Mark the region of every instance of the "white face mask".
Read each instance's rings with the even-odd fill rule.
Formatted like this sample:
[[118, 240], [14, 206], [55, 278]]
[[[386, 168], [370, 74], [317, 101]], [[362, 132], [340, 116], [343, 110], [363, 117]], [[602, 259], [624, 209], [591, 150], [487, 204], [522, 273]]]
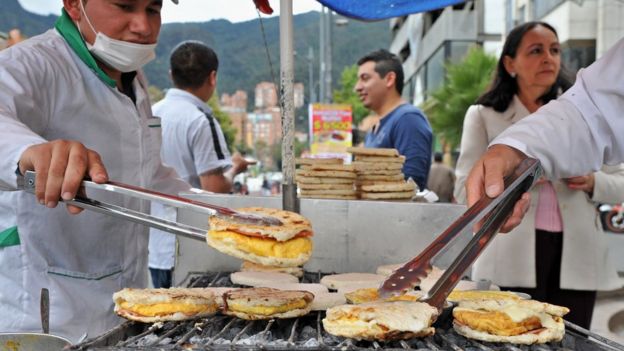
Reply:
[[155, 58], [155, 48], [157, 44], [139, 44], [113, 39], [100, 32], [96, 31], [86, 14], [82, 0], [80, 0], [81, 8], [87, 22], [95, 34], [96, 32], [96, 38], [93, 45], [89, 43], [85, 40], [86, 46], [91, 53], [108, 66], [122, 72], [131, 72], [137, 70]]

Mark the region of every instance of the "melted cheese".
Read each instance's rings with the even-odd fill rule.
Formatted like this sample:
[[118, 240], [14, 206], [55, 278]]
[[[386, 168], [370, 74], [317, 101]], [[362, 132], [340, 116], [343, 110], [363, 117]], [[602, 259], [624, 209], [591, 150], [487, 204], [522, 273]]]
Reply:
[[250, 305], [242, 303], [228, 301], [228, 309], [235, 311], [240, 312], [251, 314], [262, 315], [271, 315], [290, 311], [306, 307], [307, 303], [304, 299], [300, 299], [286, 304], [276, 306], [254, 305]]
[[557, 323], [552, 316], [544, 312], [535, 312], [531, 310], [514, 305], [511, 305], [501, 310], [501, 311], [509, 316], [514, 322], [518, 323], [523, 321], [531, 317], [538, 317], [542, 326], [546, 328], [557, 328]]
[[213, 239], [236, 245], [237, 249], [264, 257], [289, 258], [296, 258], [303, 254], [311, 253], [312, 247], [312, 243], [310, 239], [305, 237], [298, 237], [282, 242], [273, 239], [247, 236], [231, 231], [209, 231], [208, 234]]
[[511, 292], [501, 291], [487, 291], [467, 290], [463, 291], [457, 290], [452, 290], [446, 300], [453, 301], [476, 300], [486, 299], [501, 300], [518, 300], [521, 298], [519, 296]]
[[508, 305], [499, 311], [508, 315], [511, 320], [517, 323], [521, 322], [529, 318], [538, 315], [535, 312], [525, 308], [523, 308], [517, 305]]
[[148, 317], [168, 315], [176, 313], [183, 313], [189, 315], [193, 315], [212, 308], [212, 305], [200, 304], [176, 303], [141, 304], [134, 304], [126, 301], [119, 302], [120, 307], [135, 314]]
[[[346, 293], [345, 296], [350, 304], [359, 304], [381, 300], [377, 288], [361, 288], [363, 289], [358, 289], [350, 293]], [[415, 292], [402, 295], [392, 296], [382, 300], [388, 302], [395, 301], [410, 301], [414, 302], [420, 300], [421, 296]]]

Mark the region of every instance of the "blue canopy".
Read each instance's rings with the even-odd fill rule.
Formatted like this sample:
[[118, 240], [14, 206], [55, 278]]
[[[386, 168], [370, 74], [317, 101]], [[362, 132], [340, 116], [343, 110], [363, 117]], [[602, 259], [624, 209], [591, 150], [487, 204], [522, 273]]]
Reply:
[[364, 20], [380, 20], [389, 18], [402, 16], [414, 13], [429, 11], [460, 3], [464, 2], [464, 0], [316, 0], [325, 6], [342, 15], [347, 17]]

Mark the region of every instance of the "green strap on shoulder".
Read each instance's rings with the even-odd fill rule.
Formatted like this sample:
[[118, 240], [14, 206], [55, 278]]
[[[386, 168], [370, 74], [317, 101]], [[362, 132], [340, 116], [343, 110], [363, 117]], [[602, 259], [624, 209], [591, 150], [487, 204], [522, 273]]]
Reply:
[[0, 248], [5, 247], [20, 245], [21, 244], [18, 232], [18, 230], [17, 225], [13, 227], [9, 228], [1, 232], [0, 233]]

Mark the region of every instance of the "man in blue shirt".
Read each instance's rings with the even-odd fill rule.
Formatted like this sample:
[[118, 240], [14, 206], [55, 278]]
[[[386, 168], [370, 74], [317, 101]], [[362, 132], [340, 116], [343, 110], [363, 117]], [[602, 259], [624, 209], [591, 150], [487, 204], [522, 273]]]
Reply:
[[381, 118], [379, 123], [366, 135], [365, 146], [372, 148], [394, 148], [407, 158], [402, 170], [406, 178], [412, 178], [418, 185], [421, 190], [426, 188], [428, 175], [431, 163], [432, 143], [432, 130], [426, 117], [419, 109], [403, 100], [401, 96], [404, 82], [404, 76], [401, 62], [397, 56], [385, 50], [377, 50], [363, 57], [358, 61], [358, 80], [355, 86], [355, 90], [365, 107], [373, 111]]

